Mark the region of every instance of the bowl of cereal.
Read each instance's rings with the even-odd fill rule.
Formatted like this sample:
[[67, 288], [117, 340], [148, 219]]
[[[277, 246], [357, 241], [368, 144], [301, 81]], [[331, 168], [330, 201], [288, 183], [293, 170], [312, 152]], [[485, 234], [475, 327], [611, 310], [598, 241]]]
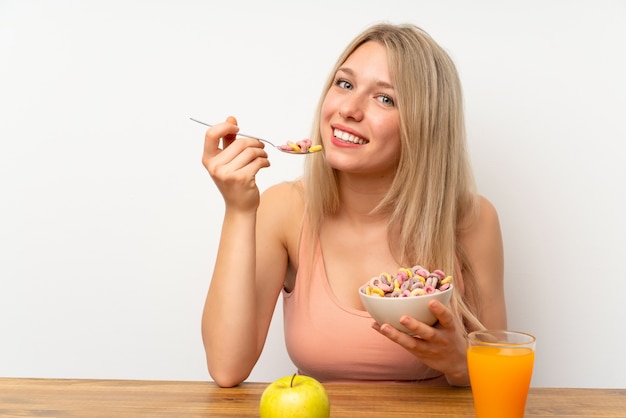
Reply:
[[371, 279], [359, 288], [359, 295], [364, 306], [376, 322], [380, 324], [387, 323], [404, 332], [412, 334], [412, 332], [400, 324], [400, 319], [404, 314], [431, 326], [435, 324], [437, 319], [428, 308], [430, 300], [437, 300], [447, 306], [450, 300], [453, 288], [452, 277], [447, 275], [440, 270], [429, 271], [419, 265], [409, 268], [400, 268], [396, 274], [384, 273]]

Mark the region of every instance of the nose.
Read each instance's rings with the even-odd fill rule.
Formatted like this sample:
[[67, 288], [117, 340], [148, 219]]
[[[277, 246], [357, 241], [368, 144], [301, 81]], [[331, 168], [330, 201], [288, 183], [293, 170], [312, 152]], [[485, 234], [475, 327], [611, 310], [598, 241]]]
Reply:
[[363, 98], [356, 94], [352, 94], [344, 98], [344, 99], [339, 108], [339, 115], [344, 119], [351, 119], [355, 121], [359, 121], [363, 119], [364, 113], [364, 107]]

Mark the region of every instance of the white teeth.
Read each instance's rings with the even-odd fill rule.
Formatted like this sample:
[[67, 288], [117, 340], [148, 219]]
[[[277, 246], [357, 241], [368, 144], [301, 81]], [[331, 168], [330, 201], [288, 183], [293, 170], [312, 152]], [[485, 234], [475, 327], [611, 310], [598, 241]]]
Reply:
[[342, 141], [357, 144], [364, 144], [368, 142], [363, 139], [338, 129], [334, 129], [334, 136]]

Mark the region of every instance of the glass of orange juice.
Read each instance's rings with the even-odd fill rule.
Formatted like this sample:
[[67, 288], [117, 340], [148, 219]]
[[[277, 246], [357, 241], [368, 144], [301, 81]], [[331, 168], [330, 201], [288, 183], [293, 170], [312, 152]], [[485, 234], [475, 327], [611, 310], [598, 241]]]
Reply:
[[474, 403], [476, 418], [524, 418], [526, 400], [531, 380], [534, 362], [535, 346], [535, 337], [527, 333], [504, 330], [484, 330], [472, 332], [468, 336], [467, 357], [469, 374]]

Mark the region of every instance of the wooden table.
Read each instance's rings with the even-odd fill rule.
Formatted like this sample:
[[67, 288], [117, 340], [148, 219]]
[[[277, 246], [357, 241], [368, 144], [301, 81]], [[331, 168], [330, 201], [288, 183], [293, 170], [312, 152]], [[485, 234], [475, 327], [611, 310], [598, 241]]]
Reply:
[[[258, 417], [258, 404], [266, 383], [245, 383], [239, 387], [228, 389], [220, 388], [211, 382], [167, 381], [98, 380], [39, 379], [0, 378], [0, 417], [26, 417], [30, 416], [57, 417], [176, 417]], [[325, 384], [331, 403], [331, 417], [474, 417], [472, 397], [470, 388], [423, 388], [401, 385], [346, 384]], [[578, 389], [530, 388], [525, 417], [626, 417], [626, 389]]]

